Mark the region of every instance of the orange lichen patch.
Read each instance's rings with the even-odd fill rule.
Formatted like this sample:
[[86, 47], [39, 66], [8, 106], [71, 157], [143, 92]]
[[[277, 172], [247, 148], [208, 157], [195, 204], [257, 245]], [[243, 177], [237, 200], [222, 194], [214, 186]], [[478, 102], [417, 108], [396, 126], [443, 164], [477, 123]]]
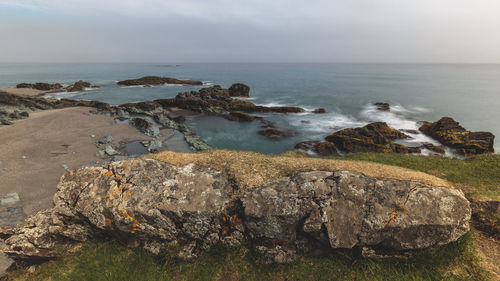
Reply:
[[111, 219], [107, 218], [105, 218], [106, 226], [110, 227], [108, 226], [110, 226], [112, 222]]
[[393, 209], [393, 210], [390, 216], [389, 217], [388, 223], [386, 224], [390, 225], [394, 223], [397, 223], [397, 220], [399, 216], [398, 214], [398, 210], [397, 209]]
[[111, 176], [114, 174], [110, 171], [107, 172], [103, 174], [102, 175], [102, 176], [107, 177]]
[[118, 210], [121, 215], [131, 220], [133, 225], [128, 228], [131, 231], [140, 231], [141, 229], [139, 228], [140, 222], [134, 216], [130, 215], [128, 211], [126, 210]]
[[404, 180], [414, 181], [436, 186], [443, 186], [452, 187], [447, 181], [425, 173], [398, 167], [369, 162], [331, 159], [305, 158], [301, 158], [262, 154], [253, 152], [243, 151], [217, 150], [211, 150], [211, 151], [199, 153], [178, 153], [170, 151], [164, 151], [160, 153], [148, 155], [147, 157], [168, 163], [173, 165], [182, 166], [192, 163], [200, 166], [212, 168], [221, 172], [234, 181], [241, 188], [252, 188], [264, 185], [283, 177], [289, 176], [293, 176], [300, 172], [316, 170], [334, 171], [343, 170], [348, 170], [360, 173], [366, 176], [374, 178]]
[[239, 218], [237, 214], [235, 215], [230, 217], [230, 221], [234, 224], [232, 225], [237, 225], [242, 224], [242, 220]]

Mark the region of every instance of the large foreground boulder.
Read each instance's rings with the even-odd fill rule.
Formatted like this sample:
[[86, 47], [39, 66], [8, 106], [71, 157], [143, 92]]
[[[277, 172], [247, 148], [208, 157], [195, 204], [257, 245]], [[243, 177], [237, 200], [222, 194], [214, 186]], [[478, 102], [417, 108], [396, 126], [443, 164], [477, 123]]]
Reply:
[[467, 155], [490, 153], [494, 153], [494, 140], [495, 136], [489, 132], [471, 132], [462, 127], [457, 121], [449, 117], [444, 117], [434, 123], [430, 122], [423, 122], [419, 130], [442, 143], [442, 144], [456, 149], [460, 154]]
[[[1, 229], [0, 234], [6, 239], [2, 250], [16, 260], [31, 262], [43, 261], [57, 256], [56, 248], [76, 242], [114, 237], [135, 248], [142, 248], [154, 254], [161, 255], [175, 249], [180, 257], [187, 258], [194, 257], [202, 249], [217, 245], [239, 245], [247, 241], [273, 261], [288, 262], [298, 253], [312, 253], [339, 248], [361, 248], [366, 253], [372, 253], [372, 249], [382, 249], [387, 253], [394, 254], [437, 246], [454, 241], [468, 231], [471, 212], [469, 203], [461, 192], [449, 187], [432, 185], [415, 181], [369, 177], [349, 170], [326, 170], [297, 172], [255, 187], [237, 186], [227, 175], [212, 168], [199, 166], [193, 163], [177, 166], [151, 159], [134, 159], [117, 162], [101, 167], [91, 167], [68, 172], [62, 177], [54, 198], [54, 207], [30, 217], [13, 229]], [[252, 161], [241, 154], [241, 163]], [[251, 182], [263, 176], [255, 174]], [[227, 161], [213, 158], [209, 161]], [[181, 159], [194, 156], [183, 155]], [[202, 154], [200, 158], [209, 156]]]

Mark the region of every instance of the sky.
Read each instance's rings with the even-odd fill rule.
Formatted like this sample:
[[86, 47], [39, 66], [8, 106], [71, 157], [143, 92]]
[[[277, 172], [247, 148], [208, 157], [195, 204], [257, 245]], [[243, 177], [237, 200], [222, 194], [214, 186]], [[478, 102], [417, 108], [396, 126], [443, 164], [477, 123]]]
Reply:
[[251, 0], [0, 0], [0, 62], [219, 62], [348, 62], [363, 63], [367, 62], [386, 63], [500, 63], [500, 1], [493, 0]]

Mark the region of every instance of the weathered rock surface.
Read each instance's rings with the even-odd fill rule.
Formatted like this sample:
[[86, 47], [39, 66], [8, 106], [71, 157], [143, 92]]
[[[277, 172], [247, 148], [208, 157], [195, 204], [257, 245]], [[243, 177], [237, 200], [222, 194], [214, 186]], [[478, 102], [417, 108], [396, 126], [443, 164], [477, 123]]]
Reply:
[[150, 76], [146, 76], [141, 78], [135, 79], [131, 79], [117, 82], [118, 85], [130, 86], [149, 85], [175, 84], [194, 85], [202, 85], [204, 84], [200, 81], [188, 80], [181, 80], [173, 78], [168, 77]]
[[375, 122], [360, 128], [349, 128], [338, 131], [324, 138], [329, 142], [335, 143], [336, 147], [345, 152], [371, 152], [394, 153], [416, 153], [420, 152], [420, 148], [414, 147], [408, 147], [401, 144], [394, 143], [392, 140], [410, 138], [407, 135], [397, 130], [391, 128], [384, 122]]
[[309, 253], [336, 248], [381, 248], [396, 252], [412, 251], [453, 242], [469, 230], [470, 207], [462, 192], [449, 188], [401, 180], [375, 179], [351, 171], [319, 171], [303, 172], [251, 189], [234, 186], [221, 172], [192, 164], [176, 166], [149, 159], [132, 159], [113, 163], [103, 167], [93, 167], [67, 172], [61, 179], [54, 200], [54, 208], [29, 217], [14, 229], [1, 229], [0, 234], [6, 239], [2, 250], [16, 260], [33, 262], [56, 258], [56, 246], [113, 236], [135, 248], [142, 248], [155, 254], [161, 255], [172, 249], [177, 249], [180, 256], [186, 258], [194, 257], [202, 249], [220, 244], [235, 245], [248, 241], [273, 261], [288, 262], [298, 253]]
[[229, 95], [233, 97], [249, 97], [250, 87], [242, 83], [236, 83], [232, 85], [231, 85], [229, 89]]
[[471, 132], [462, 127], [458, 122], [449, 117], [444, 117], [434, 123], [428, 122], [422, 122], [422, 126], [418, 129], [425, 134], [439, 141], [444, 145], [454, 148], [460, 153], [464, 155], [469, 155], [489, 153], [494, 153], [494, 140], [495, 136], [489, 132]]

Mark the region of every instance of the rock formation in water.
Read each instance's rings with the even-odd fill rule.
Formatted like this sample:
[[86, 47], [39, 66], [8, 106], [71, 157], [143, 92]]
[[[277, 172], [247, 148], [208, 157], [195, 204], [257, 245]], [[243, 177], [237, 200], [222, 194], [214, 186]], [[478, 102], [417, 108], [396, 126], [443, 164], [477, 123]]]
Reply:
[[45, 91], [56, 90], [61, 89], [63, 86], [59, 83], [54, 83], [54, 84], [38, 82], [39, 83], [21, 83], [16, 85], [16, 88], [29, 88], [37, 90]]
[[241, 111], [249, 113], [262, 112], [289, 113], [298, 113], [306, 111], [302, 108], [290, 106], [283, 106], [269, 107], [256, 105], [251, 102], [239, 99], [235, 99], [230, 96], [229, 90], [216, 85], [211, 87], [200, 89], [199, 91], [195, 91], [179, 93], [175, 98], [169, 99], [155, 100], [164, 106], [172, 107], [173, 106], [197, 112], [214, 113], [219, 113], [235, 111]]
[[194, 85], [202, 85], [204, 84], [200, 81], [190, 80], [181, 80], [173, 78], [168, 77], [150, 76], [146, 76], [141, 78], [135, 79], [131, 79], [117, 82], [118, 85], [129, 86], [153, 85], [173, 84]]
[[231, 85], [229, 89], [228, 89], [230, 97], [249, 97], [250, 87], [242, 83], [236, 83], [232, 85]]
[[489, 153], [494, 153], [494, 140], [495, 136], [489, 132], [471, 132], [462, 127], [457, 121], [449, 117], [444, 117], [434, 123], [428, 122], [423, 122], [419, 130], [425, 134], [437, 140], [444, 145], [456, 149], [457, 152], [463, 155], [469, 155]]
[[468, 231], [471, 209], [463, 193], [450, 187], [436, 186], [415, 181], [375, 178], [347, 170], [300, 171], [252, 188], [238, 185], [225, 174], [211, 168], [192, 163], [176, 166], [152, 159], [134, 159], [114, 163], [101, 167], [92, 167], [66, 172], [61, 180], [54, 198], [54, 207], [29, 217], [15, 228], [2, 228], [0, 234], [5, 240], [2, 250], [17, 261], [37, 262], [57, 257], [57, 247], [81, 241], [97, 240], [103, 237], [114, 237], [134, 248], [142, 248], [159, 256], [177, 248], [178, 257], [188, 258], [195, 257], [200, 250], [219, 245], [239, 246], [244, 243], [261, 252], [271, 261], [290, 262], [296, 254], [324, 252], [339, 248], [360, 248], [365, 255], [374, 255], [380, 249], [386, 254], [395, 255], [445, 244], [456, 240]]
[[375, 122], [360, 128], [349, 128], [338, 131], [324, 138], [329, 142], [334, 143], [337, 148], [344, 152], [372, 152], [395, 153], [416, 153], [420, 152], [420, 148], [413, 148], [392, 142], [393, 140], [400, 139], [407, 139], [409, 136], [397, 130], [391, 128], [384, 122]]
[[87, 88], [97, 88], [100, 86], [95, 86], [91, 85], [91, 83], [81, 80], [80, 80], [71, 85], [63, 88], [62, 84], [58, 83], [51, 84], [49, 83], [41, 83], [43, 82], [35, 83], [21, 83], [17, 85], [16, 84], [16, 88], [29, 88], [37, 90], [47, 91], [58, 90], [65, 90], [69, 92], [82, 91], [83, 91]]

